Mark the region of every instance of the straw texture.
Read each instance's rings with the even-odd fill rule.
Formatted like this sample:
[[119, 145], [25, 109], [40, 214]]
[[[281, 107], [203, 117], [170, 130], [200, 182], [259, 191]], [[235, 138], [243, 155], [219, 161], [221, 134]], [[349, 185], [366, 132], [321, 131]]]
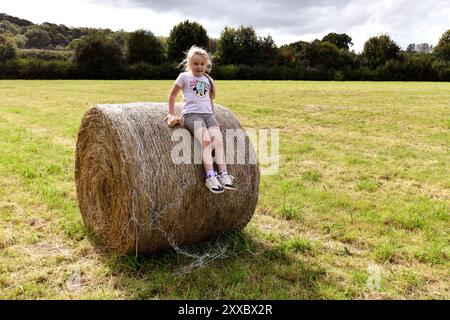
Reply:
[[[167, 103], [135, 103], [130, 104], [98, 105], [86, 111], [81, 123], [76, 146], [75, 175], [78, 203], [86, 228], [91, 231], [99, 244], [110, 252], [143, 254], [166, 248], [192, 244], [207, 240], [232, 228], [243, 228], [249, 221], [254, 212], [258, 198], [259, 178], [259, 168], [256, 162], [253, 146], [247, 139], [245, 145], [247, 152], [245, 164], [228, 164], [228, 170], [236, 179], [237, 191], [226, 190], [223, 194], [213, 194], [205, 187], [202, 164], [193, 164], [193, 138], [191, 148], [192, 160], [191, 164], [174, 164], [171, 157], [173, 150], [180, 146], [179, 141], [172, 141], [171, 136], [174, 130], [182, 130], [185, 137], [190, 137], [190, 133], [185, 129], [179, 127], [169, 128], [164, 120], [168, 109]], [[230, 111], [216, 104], [215, 115], [224, 137], [226, 129], [241, 129], [240, 123]], [[182, 108], [177, 104], [175, 109], [179, 115]], [[225, 140], [225, 151], [228, 146]]]

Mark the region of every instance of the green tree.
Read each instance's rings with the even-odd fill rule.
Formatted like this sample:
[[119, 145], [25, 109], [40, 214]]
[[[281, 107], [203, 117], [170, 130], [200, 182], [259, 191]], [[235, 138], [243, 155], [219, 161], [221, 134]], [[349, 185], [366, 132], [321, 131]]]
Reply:
[[[242, 26], [237, 29], [225, 27], [219, 40], [218, 47], [218, 53], [217, 51], [218, 58], [221, 64], [233, 64], [237, 65], [244, 64], [252, 65], [259, 61], [261, 54], [261, 39], [258, 38], [255, 31], [252, 27], [246, 27]], [[267, 43], [269, 47], [273, 44], [270, 43], [270, 38], [267, 38], [268, 42]]]
[[6, 31], [13, 35], [16, 35], [20, 33], [20, 29], [14, 24], [7, 20], [4, 20], [0, 21], [0, 31]]
[[208, 49], [210, 53], [211, 51], [211, 54], [216, 54], [218, 44], [219, 40], [220, 39], [213, 38], [209, 38]]
[[337, 48], [342, 49], [349, 50], [349, 47], [353, 45], [352, 40], [352, 38], [348, 35], [344, 33], [342, 34], [333, 33], [329, 33], [321, 40], [324, 41], [329, 42], [335, 45]]
[[0, 62], [4, 62], [8, 60], [13, 59], [16, 57], [17, 53], [15, 44], [11, 38], [4, 35], [0, 35]]
[[260, 39], [257, 36], [255, 30], [251, 27], [247, 27], [241, 26], [237, 31], [237, 37], [238, 51], [236, 52], [237, 64], [244, 64], [253, 65], [258, 61], [261, 45]]
[[442, 35], [438, 43], [434, 49], [434, 54], [439, 58], [445, 61], [450, 61], [450, 29], [449, 29]]
[[389, 35], [384, 34], [379, 36], [372, 37], [365, 42], [364, 47], [362, 54], [365, 60], [365, 63], [370, 67], [374, 69], [385, 64], [388, 60], [395, 59], [398, 57], [400, 51], [400, 47], [391, 39]]
[[169, 38], [167, 43], [168, 47], [168, 57], [169, 61], [175, 61], [180, 62], [184, 57], [185, 52], [193, 45], [196, 45], [206, 49], [208, 45], [208, 39], [207, 32], [203, 26], [196, 22], [191, 22], [187, 20], [173, 27], [170, 33]]
[[57, 33], [52, 40], [51, 44], [52, 43], [56, 48], [56, 46], [65, 47], [69, 44], [69, 40], [63, 34], [59, 33]]
[[260, 54], [259, 63], [264, 64], [273, 64], [278, 63], [279, 59], [279, 51], [273, 39], [270, 34], [266, 37], [262, 38], [259, 39]]
[[67, 47], [72, 50], [76, 50], [77, 46], [81, 43], [81, 38], [77, 38], [77, 39], [72, 40], [68, 45]]
[[282, 45], [279, 50], [280, 60], [280, 64], [284, 66], [294, 66], [297, 62], [295, 49], [291, 46], [289, 45]]
[[93, 32], [88, 35], [83, 37], [79, 43], [75, 46], [75, 62], [83, 77], [94, 78], [112, 78], [117, 77], [123, 65], [123, 54], [121, 49], [115, 40], [100, 32]]
[[129, 33], [121, 29], [115, 32], [110, 35], [120, 46], [125, 53], [127, 50], [127, 45], [129, 34]]
[[217, 47], [217, 60], [222, 64], [226, 65], [231, 64], [235, 64], [235, 52], [237, 51], [238, 47], [236, 32], [234, 28], [225, 27], [221, 34]]
[[18, 26], [29, 26], [33, 25], [33, 23], [27, 20], [17, 18], [17, 17], [10, 16], [4, 13], [0, 13], [0, 20], [7, 20], [12, 23]]
[[167, 47], [168, 37], [162, 36], [157, 36], [157, 39], [162, 43], [165, 50], [167, 53]]
[[163, 44], [154, 36], [152, 32], [143, 30], [139, 30], [134, 32], [130, 33], [128, 40], [128, 62], [130, 63], [145, 62], [151, 64], [161, 64], [164, 59]]
[[25, 35], [28, 38], [27, 45], [28, 48], [34, 48], [43, 49], [47, 48], [51, 41], [51, 39], [47, 31], [43, 30], [42, 29], [37, 27], [33, 27], [26, 32]]
[[27, 40], [28, 40], [26, 36], [22, 34], [19, 34], [14, 37], [14, 39], [15, 43], [18, 48], [25, 48], [26, 46]]
[[329, 69], [329, 68], [336, 69], [341, 69], [348, 65], [352, 64], [352, 59], [349, 53], [346, 49], [339, 49], [336, 45], [332, 43], [327, 41], [323, 41], [315, 40], [311, 44], [303, 46], [303, 57], [309, 64], [309, 65], [305, 63], [303, 66], [307, 66], [316, 68]]

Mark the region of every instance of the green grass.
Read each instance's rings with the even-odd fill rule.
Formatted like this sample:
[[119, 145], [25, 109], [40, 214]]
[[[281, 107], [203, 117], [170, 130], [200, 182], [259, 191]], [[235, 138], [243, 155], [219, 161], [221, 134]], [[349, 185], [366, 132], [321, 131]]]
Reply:
[[[254, 217], [242, 233], [233, 233], [221, 241], [229, 248], [225, 258], [212, 261], [201, 268], [185, 269], [194, 261], [171, 250], [140, 258], [108, 255], [98, 250], [90, 241], [77, 206], [73, 174], [75, 144], [81, 118], [88, 108], [97, 103], [118, 103], [144, 101], [166, 101], [172, 81], [0, 81], [0, 299], [225, 299], [376, 299], [383, 298], [450, 299], [450, 177], [449, 173], [450, 109], [450, 83], [439, 83], [218, 81], [217, 102], [232, 110], [245, 128], [280, 128], [280, 171], [275, 175], [261, 177], [259, 202]], [[374, 265], [380, 268], [381, 285], [376, 290], [366, 284], [371, 276], [369, 267]], [[74, 274], [80, 274], [80, 287], [69, 285]], [[203, 250], [201, 246], [190, 250]]]

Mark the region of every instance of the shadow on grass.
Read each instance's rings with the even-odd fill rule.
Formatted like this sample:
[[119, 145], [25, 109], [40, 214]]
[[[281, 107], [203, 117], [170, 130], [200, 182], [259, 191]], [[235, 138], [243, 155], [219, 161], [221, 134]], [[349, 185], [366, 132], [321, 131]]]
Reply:
[[320, 299], [327, 298], [321, 295], [319, 288], [326, 286], [326, 271], [316, 262], [312, 262], [307, 252], [300, 252], [287, 246], [259, 242], [257, 239], [242, 231], [234, 231], [210, 242], [182, 248], [184, 253], [180, 253], [174, 250], [168, 250], [151, 255], [138, 257], [132, 256], [113, 256], [103, 253], [103, 257], [117, 279], [115, 286], [118, 290], [124, 291], [131, 299]]

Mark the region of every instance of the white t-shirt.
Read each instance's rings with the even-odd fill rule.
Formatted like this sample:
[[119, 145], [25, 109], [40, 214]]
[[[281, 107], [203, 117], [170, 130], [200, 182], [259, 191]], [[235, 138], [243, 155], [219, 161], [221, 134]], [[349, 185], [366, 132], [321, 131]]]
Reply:
[[210, 90], [211, 85], [208, 78], [204, 75], [200, 77], [194, 76], [189, 72], [182, 72], [175, 81], [175, 84], [181, 88], [183, 92], [183, 98], [182, 115], [189, 113], [212, 113], [211, 109]]

